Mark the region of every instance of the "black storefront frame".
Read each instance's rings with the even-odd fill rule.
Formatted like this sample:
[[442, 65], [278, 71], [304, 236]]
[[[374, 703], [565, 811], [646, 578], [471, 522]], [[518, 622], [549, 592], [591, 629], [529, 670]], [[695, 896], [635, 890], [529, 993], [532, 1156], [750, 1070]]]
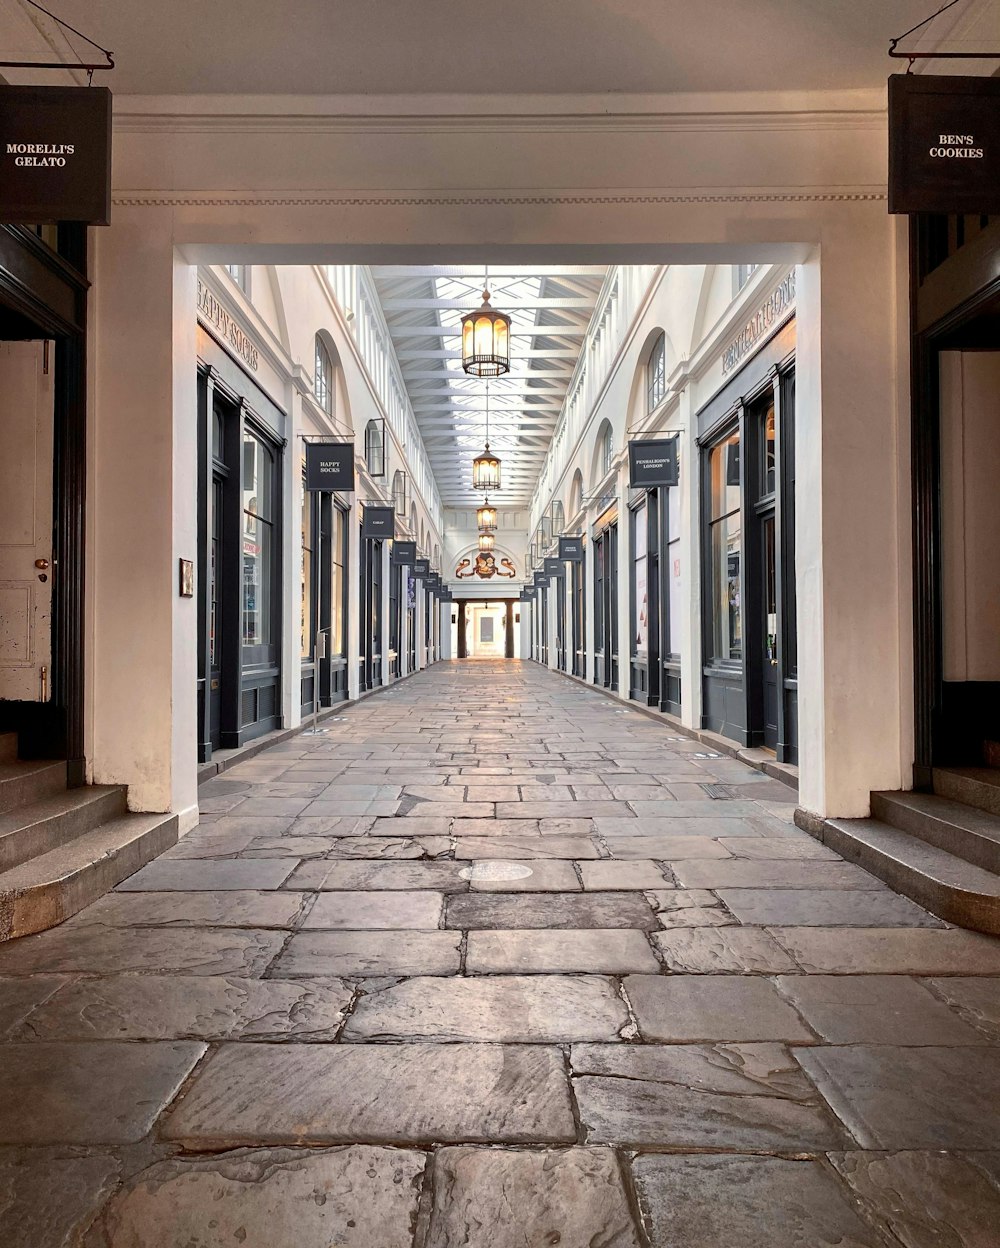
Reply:
[[383, 540], [361, 537], [359, 545], [359, 582], [361, 613], [361, 651], [359, 657], [359, 688], [362, 693], [381, 686], [383, 666], [382, 589]]
[[584, 680], [586, 673], [586, 582], [584, 561], [581, 559], [570, 563], [570, 579], [569, 583], [573, 606], [572, 619], [572, 674]]
[[[911, 380], [911, 458], [913, 581], [914, 709], [914, 789], [930, 790], [933, 786], [933, 767], [957, 763], [975, 764], [976, 739], [991, 725], [976, 722], [976, 708], [954, 701], [964, 696], [964, 688], [950, 688], [944, 680], [943, 633], [943, 547], [941, 498], [940, 387], [939, 351], [948, 350], [1000, 349], [995, 334], [976, 325], [985, 312], [995, 318], [1000, 299], [1000, 219], [988, 217], [918, 214], [909, 220]], [[973, 682], [949, 682], [956, 687]]]
[[309, 508], [311, 533], [309, 601], [305, 606], [309, 620], [307, 653], [300, 653], [300, 712], [303, 717], [312, 711], [317, 694], [321, 696], [322, 672], [322, 659], [317, 663], [314, 658], [316, 641], [323, 626], [320, 617], [325, 583], [323, 554], [324, 546], [322, 495], [320, 491], [307, 491], [304, 487], [305, 480], [303, 472], [303, 490], [304, 504]]
[[[197, 684], [200, 763], [209, 761], [215, 748], [236, 748], [283, 725], [281, 680], [283, 559], [282, 554], [284, 415], [200, 325], [197, 385], [199, 450], [198, 510], [198, 587], [199, 666]], [[271, 529], [269, 643], [250, 646], [244, 642], [244, 444], [248, 434], [263, 445], [270, 457]], [[213, 691], [211, 648], [211, 540], [216, 532], [222, 534], [221, 579], [216, 579], [217, 641], [221, 651], [218, 691]], [[214, 455], [216, 416], [222, 419], [221, 456]], [[216, 526], [215, 501], [221, 500], [223, 516], [221, 529]], [[218, 692], [218, 725], [213, 727], [213, 692]]]
[[0, 730], [17, 732], [20, 758], [65, 758], [70, 788], [86, 784], [84, 736], [85, 656], [85, 561], [87, 457], [87, 317], [88, 305], [87, 226], [65, 222], [56, 229], [56, 251], [49, 247], [34, 228], [0, 224], [0, 336], [5, 340], [51, 339], [54, 343], [52, 601], [50, 700], [46, 703], [0, 702]]
[[[762, 558], [758, 540], [761, 524], [770, 510], [774, 515], [777, 600], [777, 660], [778, 717], [775, 751], [778, 762], [798, 763], [798, 733], [795, 556], [794, 463], [795, 412], [794, 383], [795, 322], [791, 318], [697, 415], [701, 492], [703, 709], [700, 726], [752, 747], [764, 744], [762, 667], [765, 639], [762, 630]], [[742, 652], [740, 661], [720, 660], [714, 656], [713, 573], [711, 538], [711, 452], [736, 433], [739, 437], [741, 550], [739, 588], [742, 618]], [[757, 486], [762, 458], [755, 420], [761, 404], [773, 398], [775, 413], [776, 490], [774, 500], [762, 497]]]
[[403, 579], [402, 579], [403, 565], [395, 563], [390, 559], [389, 580], [389, 648], [390, 676], [395, 680], [401, 675], [403, 612], [401, 604]]
[[594, 563], [594, 667], [593, 684], [607, 688], [617, 688], [619, 667], [619, 626], [617, 605], [618, 573], [618, 516], [616, 511], [609, 517], [601, 517], [595, 526], [593, 541]]

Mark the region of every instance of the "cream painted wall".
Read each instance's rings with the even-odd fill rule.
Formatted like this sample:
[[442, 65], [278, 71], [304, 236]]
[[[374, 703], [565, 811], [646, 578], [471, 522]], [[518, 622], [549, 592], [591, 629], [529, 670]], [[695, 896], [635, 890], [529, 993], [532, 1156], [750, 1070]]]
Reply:
[[[184, 515], [195, 467], [182, 429], [174, 446], [175, 407], [186, 410], [193, 390], [193, 289], [173, 281], [174, 261], [295, 262], [495, 260], [526, 262], [552, 254], [619, 263], [729, 263], [738, 259], [799, 261], [799, 314], [812, 328], [798, 339], [799, 405], [812, 416], [799, 445], [800, 683], [803, 804], [820, 813], [864, 814], [870, 789], [907, 785], [910, 751], [905, 687], [910, 667], [904, 560], [908, 556], [909, 498], [901, 425], [906, 406], [904, 293], [897, 263], [905, 254], [901, 229], [885, 214], [885, 118], [880, 93], [741, 100], [738, 113], [725, 97], [649, 101], [639, 122], [625, 100], [559, 100], [558, 117], [547, 103], [508, 97], [501, 114], [480, 99], [366, 101], [361, 116], [326, 100], [252, 99], [116, 100], [114, 223], [96, 245], [93, 526], [93, 673], [91, 717], [95, 775], [136, 783], [136, 800], [183, 807], [192, 793], [193, 706], [193, 630], [174, 598], [174, 551], [188, 541]], [[122, 467], [148, 465], [141, 489], [122, 477]], [[136, 588], [152, 635], [137, 638]], [[489, 132], [490, 159], [482, 159], [483, 129]], [[627, 406], [630, 386], [614, 402]]]

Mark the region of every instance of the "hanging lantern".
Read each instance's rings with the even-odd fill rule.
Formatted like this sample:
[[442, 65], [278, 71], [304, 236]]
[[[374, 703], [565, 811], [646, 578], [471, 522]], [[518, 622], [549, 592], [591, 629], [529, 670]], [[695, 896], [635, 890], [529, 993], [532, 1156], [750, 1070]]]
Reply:
[[497, 456], [491, 452], [488, 441], [483, 452], [473, 460], [473, 488], [487, 491], [499, 489], [501, 484], [501, 462]]
[[486, 498], [483, 505], [477, 509], [477, 521], [480, 532], [491, 532], [496, 530], [497, 526], [497, 511], [495, 507], [489, 504], [488, 498]]
[[493, 309], [489, 302], [490, 294], [489, 289], [483, 289], [483, 305], [477, 310], [466, 314], [462, 319], [462, 362], [465, 373], [480, 377], [497, 377], [510, 372], [509, 346], [510, 317]]
[[480, 533], [478, 540], [478, 548], [481, 553], [492, 553], [495, 546], [495, 539], [493, 533]]

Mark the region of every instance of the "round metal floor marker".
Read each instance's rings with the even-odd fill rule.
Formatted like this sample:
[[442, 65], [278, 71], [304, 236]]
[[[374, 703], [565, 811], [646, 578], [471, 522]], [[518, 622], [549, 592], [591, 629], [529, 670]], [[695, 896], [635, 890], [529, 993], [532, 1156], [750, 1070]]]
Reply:
[[502, 861], [480, 861], [460, 870], [459, 874], [463, 878], [472, 882], [493, 881], [504, 881], [527, 878], [533, 874], [533, 870], [521, 864]]

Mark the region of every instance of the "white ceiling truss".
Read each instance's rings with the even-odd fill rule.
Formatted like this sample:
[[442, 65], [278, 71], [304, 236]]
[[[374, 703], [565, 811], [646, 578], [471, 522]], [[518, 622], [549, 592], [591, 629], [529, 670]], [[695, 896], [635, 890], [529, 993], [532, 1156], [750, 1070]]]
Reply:
[[[502, 463], [502, 489], [494, 496], [498, 507], [523, 507], [530, 501], [569, 386], [607, 269], [598, 265], [490, 267], [488, 280], [492, 307], [511, 316], [510, 373], [489, 382], [489, 441]], [[485, 273], [481, 266], [376, 266], [370, 269], [444, 507], [468, 507], [481, 503], [481, 494], [472, 488], [472, 460], [482, 450], [486, 435], [486, 380], [465, 375], [461, 363], [460, 317], [481, 304]]]

